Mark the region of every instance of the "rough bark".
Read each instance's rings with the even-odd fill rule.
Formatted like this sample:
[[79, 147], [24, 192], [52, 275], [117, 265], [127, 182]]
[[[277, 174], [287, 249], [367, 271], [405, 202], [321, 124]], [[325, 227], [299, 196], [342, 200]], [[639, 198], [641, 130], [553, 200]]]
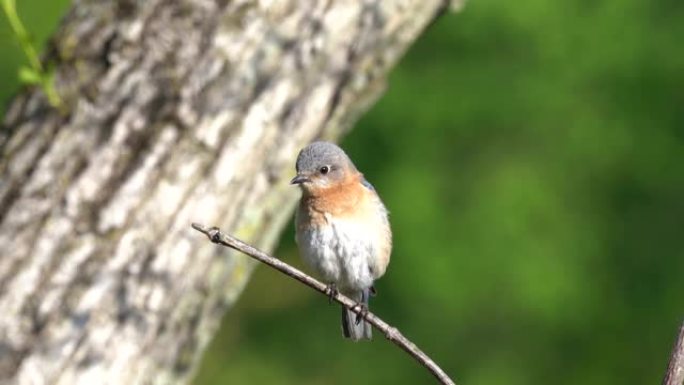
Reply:
[[57, 68], [57, 87], [66, 107], [66, 114], [52, 110], [40, 90], [27, 90], [10, 103], [0, 138], [0, 382], [27, 384], [158, 384], [185, 383], [223, 314], [237, 298], [253, 266], [244, 256], [211, 246], [189, 226], [192, 221], [215, 224], [265, 250], [270, 250], [291, 213], [297, 192], [287, 184], [298, 149], [315, 138], [336, 139], [381, 93], [387, 72], [417, 35], [449, 4], [435, 0], [316, 1], [132, 0], [76, 0], [52, 41], [47, 57]]
[[684, 384], [684, 322], [682, 322], [676, 339], [674, 344], [665, 376], [662, 383], [664, 385], [680, 385]]

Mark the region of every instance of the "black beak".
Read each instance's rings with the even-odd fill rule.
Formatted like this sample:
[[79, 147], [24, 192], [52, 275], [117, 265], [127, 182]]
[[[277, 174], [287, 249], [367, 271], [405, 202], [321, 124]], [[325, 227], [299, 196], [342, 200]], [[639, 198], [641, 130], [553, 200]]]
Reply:
[[308, 182], [310, 182], [310, 180], [308, 177], [301, 175], [297, 175], [292, 179], [290, 183], [293, 184], [302, 184]]

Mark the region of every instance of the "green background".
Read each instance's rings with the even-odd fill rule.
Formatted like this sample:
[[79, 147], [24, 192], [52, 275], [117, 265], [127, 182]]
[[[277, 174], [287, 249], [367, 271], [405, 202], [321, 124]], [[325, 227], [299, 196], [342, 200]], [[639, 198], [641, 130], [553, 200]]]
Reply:
[[[343, 142], [343, 146], [376, 187], [391, 212], [395, 246], [388, 274], [377, 283], [379, 294], [371, 304], [373, 310], [417, 343], [461, 384], [655, 384], [661, 380], [677, 327], [684, 314], [684, 44], [684, 2], [668, 0], [579, 1], [528, 1], [482, 0], [469, 2], [462, 13], [446, 15], [426, 32], [392, 73], [387, 93]], [[403, 384], [434, 383], [429, 374], [378, 334], [373, 342], [353, 344], [340, 338], [339, 310], [319, 295], [265, 268], [259, 268], [236, 307], [226, 316], [221, 331], [207, 353], [194, 384]], [[64, 1], [20, 0], [20, 12], [39, 43], [50, 33], [68, 3]], [[0, 96], [5, 102], [19, 88], [15, 72], [24, 60], [4, 20], [0, 25]], [[291, 227], [287, 229], [276, 255], [300, 267]]]

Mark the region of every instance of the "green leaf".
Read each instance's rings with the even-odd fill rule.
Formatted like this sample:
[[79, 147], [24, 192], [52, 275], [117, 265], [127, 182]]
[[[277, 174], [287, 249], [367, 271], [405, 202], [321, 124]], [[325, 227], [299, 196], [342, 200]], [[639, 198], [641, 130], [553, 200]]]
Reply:
[[42, 74], [38, 72], [33, 69], [26, 66], [19, 67], [18, 75], [20, 82], [24, 84], [28, 84], [33, 85], [42, 83], [43, 79]]

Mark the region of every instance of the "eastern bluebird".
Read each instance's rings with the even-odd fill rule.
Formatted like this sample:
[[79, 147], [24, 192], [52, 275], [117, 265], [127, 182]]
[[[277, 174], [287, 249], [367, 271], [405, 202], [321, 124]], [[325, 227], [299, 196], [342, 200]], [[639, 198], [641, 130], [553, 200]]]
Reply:
[[[296, 163], [297, 176], [290, 182], [301, 187], [302, 195], [296, 215], [296, 240], [303, 259], [323, 280], [330, 284], [329, 289], [332, 293], [337, 290], [358, 302], [362, 309], [367, 311], [369, 296], [374, 293], [373, 282], [385, 273], [390, 257], [392, 240], [387, 211], [373, 187], [356, 168], [344, 151], [336, 145], [328, 142], [315, 142], [300, 151]], [[344, 336], [356, 341], [371, 338], [371, 325], [343, 306], [342, 311], [342, 327]]]

